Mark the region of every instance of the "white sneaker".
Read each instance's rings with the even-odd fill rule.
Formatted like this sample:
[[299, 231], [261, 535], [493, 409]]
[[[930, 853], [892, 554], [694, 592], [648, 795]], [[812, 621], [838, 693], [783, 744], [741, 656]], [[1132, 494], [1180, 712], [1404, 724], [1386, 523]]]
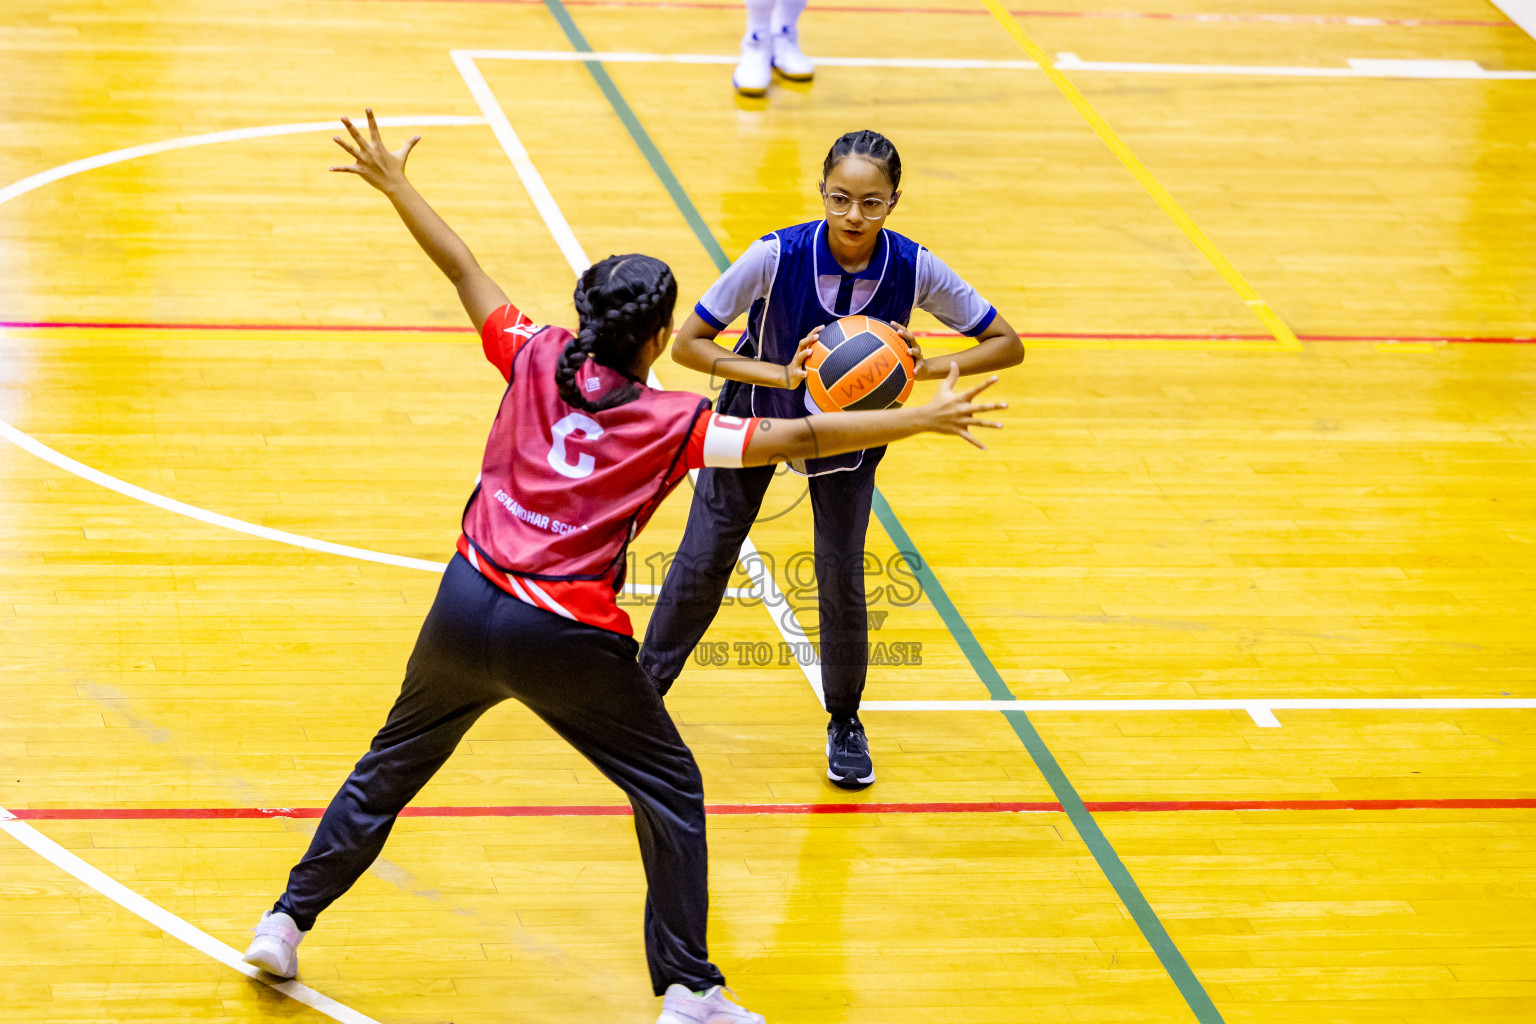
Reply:
[[772, 35], [772, 64], [785, 78], [795, 81], [810, 81], [814, 76], [814, 65], [802, 52], [799, 45], [797, 28], [792, 25], [787, 25]]
[[254, 929], [255, 937], [242, 958], [244, 962], [258, 967], [268, 973], [281, 978], [293, 978], [297, 971], [296, 949], [307, 933], [300, 931], [291, 917], [284, 913], [274, 913], [270, 910], [263, 913], [261, 920]]
[[771, 81], [774, 49], [771, 43], [757, 33], [748, 33], [742, 40], [740, 61], [731, 80], [736, 91], [746, 96], [761, 97], [766, 95]]
[[728, 999], [724, 994], [727, 990], [720, 986], [709, 989], [702, 998], [680, 984], [672, 984], [666, 991], [662, 1012], [655, 1024], [766, 1024], [765, 1017], [747, 1010]]

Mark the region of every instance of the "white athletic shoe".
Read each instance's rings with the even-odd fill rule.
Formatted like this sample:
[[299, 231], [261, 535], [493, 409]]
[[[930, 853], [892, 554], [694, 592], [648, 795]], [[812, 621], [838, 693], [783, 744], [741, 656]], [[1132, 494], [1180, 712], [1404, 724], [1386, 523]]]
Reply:
[[742, 40], [740, 61], [734, 73], [732, 81], [737, 92], [749, 97], [761, 97], [766, 95], [771, 81], [774, 49], [769, 40], [761, 37], [759, 33], [748, 33]]
[[666, 991], [662, 1012], [655, 1024], [766, 1024], [765, 1018], [738, 1005], [726, 997], [724, 988], [718, 985], [710, 989], [701, 997], [679, 984], [672, 984]]
[[296, 949], [307, 933], [300, 931], [291, 917], [284, 913], [274, 913], [270, 910], [263, 913], [261, 920], [253, 930], [255, 937], [242, 958], [244, 962], [258, 967], [268, 973], [281, 978], [293, 978], [297, 971]]
[[814, 76], [814, 65], [801, 51], [798, 40], [797, 26], [787, 25], [772, 35], [772, 64], [785, 78], [795, 81], [810, 81]]

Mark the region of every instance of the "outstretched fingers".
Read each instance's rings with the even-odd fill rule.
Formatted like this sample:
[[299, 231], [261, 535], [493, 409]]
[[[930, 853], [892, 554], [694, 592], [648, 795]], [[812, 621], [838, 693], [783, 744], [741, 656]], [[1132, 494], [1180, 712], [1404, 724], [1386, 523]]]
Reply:
[[382, 146], [382, 139], [372, 108], [365, 108], [365, 112], [370, 132], [371, 137], [374, 143]]
[[994, 375], [973, 388], [965, 392], [960, 396], [963, 400], [968, 402], [985, 390], [997, 382], [999, 378]]
[[968, 432], [964, 427], [960, 427], [954, 432], [959, 436], [982, 451], [987, 451], [986, 445], [979, 441]]
[[361, 153], [339, 136], [334, 136], [333, 140], [356, 160], [361, 164], [362, 158]]
[[359, 149], [367, 150], [368, 144], [350, 119], [344, 116], [341, 121], [355, 141]]

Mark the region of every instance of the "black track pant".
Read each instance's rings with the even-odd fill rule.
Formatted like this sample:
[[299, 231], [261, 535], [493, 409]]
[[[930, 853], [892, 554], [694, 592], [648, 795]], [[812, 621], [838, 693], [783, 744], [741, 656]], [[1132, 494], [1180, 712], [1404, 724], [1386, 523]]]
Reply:
[[[703, 469], [699, 474], [683, 540], [664, 581], [645, 635], [639, 663], [663, 695], [667, 692], [716, 615], [735, 566], [741, 546], [755, 520], [774, 473], [773, 466], [744, 469]], [[818, 639], [822, 681], [828, 711], [834, 715], [852, 715], [858, 710], [867, 675], [868, 619], [863, 568], [864, 551], [876, 469], [886, 449], [867, 450], [859, 468], [807, 478], [814, 519], [815, 568], [818, 590], [818, 618], [810, 639]], [[784, 608], [770, 610], [771, 614], [785, 615]]]
[[629, 796], [648, 884], [644, 931], [651, 977], [658, 996], [673, 982], [697, 990], [724, 983], [719, 970], [708, 960], [706, 934], [708, 901], [705, 817], [701, 774], [657, 693], [638, 669], [634, 639], [537, 609], [501, 591], [457, 554], [450, 564], [409, 661], [402, 690], [381, 731], [326, 810], [306, 855], [292, 870], [287, 889], [273, 909], [289, 914], [301, 930], [311, 929], [317, 916], [353, 885], [378, 856], [400, 811], [441, 767], [476, 719], [507, 697], [523, 702]]

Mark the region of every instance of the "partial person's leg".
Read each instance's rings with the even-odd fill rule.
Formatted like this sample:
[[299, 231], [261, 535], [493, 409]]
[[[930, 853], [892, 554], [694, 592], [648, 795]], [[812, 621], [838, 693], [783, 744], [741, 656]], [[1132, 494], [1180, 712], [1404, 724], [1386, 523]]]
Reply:
[[398, 814], [450, 756], [464, 734], [483, 713], [508, 695], [494, 684], [485, 664], [486, 636], [494, 606], [508, 598], [457, 554], [450, 564], [409, 660], [401, 693], [371, 746], [329, 805], [305, 856], [291, 871], [287, 889], [273, 910], [290, 916], [301, 931], [309, 931], [318, 915], [351, 887], [379, 855]]
[[771, 25], [775, 0], [746, 0], [747, 24], [741, 45], [741, 58], [733, 77], [733, 86], [744, 96], [765, 96], [771, 80], [774, 49], [771, 36]]
[[679, 735], [659, 695], [637, 666], [634, 639], [514, 603], [499, 609], [489, 656], [493, 671], [516, 696], [624, 791], [631, 801], [648, 888], [645, 916], [645, 943], [654, 989], [661, 996], [674, 983], [699, 992], [724, 983], [720, 971], [707, 957], [708, 877], [702, 778], [693, 757]]
[[857, 789], [871, 784], [876, 779], [865, 733], [857, 714], [867, 675], [868, 653], [868, 616], [863, 567], [865, 544], [876, 469], [885, 452], [883, 448], [866, 452], [862, 464], [855, 470], [811, 478], [818, 594], [821, 676], [827, 709], [830, 715], [827, 740], [828, 778], [841, 788]]
[[813, 511], [818, 594], [821, 671], [828, 713], [834, 716], [856, 715], [867, 674], [868, 620], [863, 561], [876, 469], [886, 449], [866, 451], [862, 465], [854, 470], [811, 477], [810, 494]]
[[639, 664], [663, 696], [668, 691], [717, 613], [740, 553], [775, 471], [772, 466], [735, 470], [704, 469], [699, 473], [685, 531], [676, 556], [665, 578], [645, 635]]
[[806, 5], [806, 0], [777, 0], [773, 7], [771, 27], [773, 54], [773, 66], [786, 78], [797, 81], [808, 81], [814, 77], [814, 64], [805, 56], [800, 47], [798, 33], [798, 20]]

